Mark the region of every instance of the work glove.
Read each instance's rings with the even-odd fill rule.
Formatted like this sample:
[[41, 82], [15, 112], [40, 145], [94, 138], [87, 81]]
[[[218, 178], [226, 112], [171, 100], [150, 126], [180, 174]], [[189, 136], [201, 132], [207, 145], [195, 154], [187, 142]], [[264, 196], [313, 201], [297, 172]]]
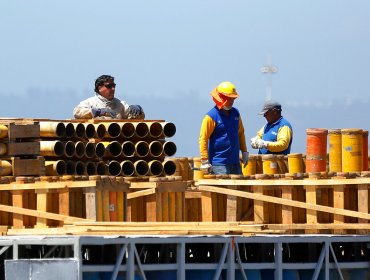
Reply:
[[268, 145], [269, 141], [261, 140], [263, 139], [258, 139], [256, 142], [259, 149], [268, 148]]
[[97, 108], [92, 108], [91, 110], [93, 117], [107, 116], [108, 117], [115, 118], [117, 114], [117, 113], [112, 110], [109, 108], [101, 108], [95, 109]]
[[254, 149], [258, 149], [258, 145], [257, 142], [259, 138], [257, 137], [258, 136], [254, 137], [250, 139], [251, 143], [251, 147]]
[[209, 162], [208, 160], [201, 160], [200, 170], [205, 174], [208, 174], [212, 172], [212, 166]]
[[133, 119], [144, 118], [144, 112], [141, 106], [139, 105], [130, 105], [128, 109], [128, 114], [129, 118]]
[[249, 158], [249, 153], [248, 151], [244, 151], [243, 153], [242, 151], [242, 157], [243, 167], [245, 168], [247, 166]]

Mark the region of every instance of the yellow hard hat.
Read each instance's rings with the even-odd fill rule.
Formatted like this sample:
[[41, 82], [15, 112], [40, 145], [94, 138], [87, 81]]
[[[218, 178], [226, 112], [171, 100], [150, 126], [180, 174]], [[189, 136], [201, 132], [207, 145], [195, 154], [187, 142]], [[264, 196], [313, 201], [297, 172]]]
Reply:
[[221, 83], [216, 88], [219, 93], [227, 97], [234, 98], [240, 97], [239, 96], [237, 92], [234, 84], [230, 82], [226, 81]]

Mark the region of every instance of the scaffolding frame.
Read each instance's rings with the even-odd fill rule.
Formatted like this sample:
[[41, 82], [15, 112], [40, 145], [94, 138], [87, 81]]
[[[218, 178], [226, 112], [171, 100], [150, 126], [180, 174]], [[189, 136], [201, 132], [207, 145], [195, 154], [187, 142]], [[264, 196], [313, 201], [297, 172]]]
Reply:
[[[64, 247], [63, 253], [65, 258], [73, 258], [79, 262], [79, 279], [83, 279], [83, 272], [111, 272], [111, 279], [117, 279], [118, 273], [124, 273], [127, 279], [134, 279], [136, 275], [140, 275], [142, 279], [147, 279], [145, 274], [149, 271], [176, 271], [176, 279], [185, 279], [186, 270], [213, 270], [213, 279], [220, 279], [221, 273], [228, 280], [235, 279], [235, 272], [239, 269], [242, 279], [247, 279], [245, 270], [254, 269], [267, 269], [274, 270], [274, 279], [283, 280], [283, 270], [292, 270], [308, 269], [314, 271], [312, 278], [314, 280], [318, 278], [320, 271], [324, 273], [325, 279], [329, 279], [329, 269], [336, 270], [339, 279], [343, 279], [342, 269], [370, 269], [370, 263], [369, 259], [356, 261], [338, 261], [334, 249], [339, 244], [347, 244], [353, 247], [359, 244], [365, 245], [365, 249], [370, 251], [370, 235], [268, 235], [246, 236], [161, 236], [156, 236], [6, 236], [0, 238], [0, 257], [7, 251], [12, 250], [12, 260], [24, 259], [21, 248], [25, 246], [30, 247], [34, 245], [47, 246], [47, 249], [40, 258], [49, 260], [57, 248]], [[283, 246], [299, 243], [308, 245], [315, 244], [321, 249], [317, 261], [309, 262], [283, 262]], [[138, 248], [144, 245], [167, 245], [176, 251], [174, 261], [169, 263], [143, 263], [139, 254]], [[107, 245], [115, 245], [117, 249], [115, 264], [87, 264], [84, 248], [105, 246]], [[273, 261], [243, 262], [240, 252], [242, 246], [247, 244], [263, 244], [273, 248]], [[189, 248], [200, 244], [218, 245], [220, 249], [218, 259], [210, 263], [188, 262]]]

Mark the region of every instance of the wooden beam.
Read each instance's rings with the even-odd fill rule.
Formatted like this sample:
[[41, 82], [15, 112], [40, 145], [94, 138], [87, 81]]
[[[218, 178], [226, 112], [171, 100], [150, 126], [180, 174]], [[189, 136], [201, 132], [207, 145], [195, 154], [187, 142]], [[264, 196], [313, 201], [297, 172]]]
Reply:
[[63, 222], [68, 223], [79, 221], [87, 221], [87, 219], [78, 218], [52, 213], [36, 210], [27, 209], [23, 208], [5, 205], [0, 204], [0, 211], [4, 211], [13, 213], [21, 215], [26, 215], [35, 217], [39, 218], [43, 218], [61, 221], [65, 221]]
[[226, 189], [218, 187], [210, 186], [205, 186], [203, 185], [198, 187], [200, 190], [214, 192], [224, 194], [231, 194], [237, 196], [253, 199], [254, 200], [268, 202], [285, 205], [312, 210], [326, 212], [341, 215], [369, 220], [370, 218], [370, 214], [353, 211], [349, 210], [339, 209], [332, 207], [317, 205], [303, 202], [293, 201], [286, 199], [257, 194], [252, 193]]
[[370, 178], [362, 177], [361, 178], [349, 179], [314, 179], [292, 180], [285, 179], [273, 180], [266, 179], [252, 180], [244, 180], [222, 179], [201, 179], [196, 182], [196, 185], [201, 186], [203, 185], [207, 186], [211, 185], [216, 186], [228, 186], [232, 185], [249, 186], [259, 185], [264, 186], [283, 186], [287, 185], [296, 186], [309, 185], [322, 186], [326, 187], [332, 185], [349, 185], [366, 184], [370, 184]]

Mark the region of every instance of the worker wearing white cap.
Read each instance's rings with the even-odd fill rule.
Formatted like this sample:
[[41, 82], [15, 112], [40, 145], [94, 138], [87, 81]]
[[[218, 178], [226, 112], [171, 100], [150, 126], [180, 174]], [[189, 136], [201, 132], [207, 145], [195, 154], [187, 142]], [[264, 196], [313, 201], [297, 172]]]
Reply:
[[247, 165], [249, 154], [247, 149], [242, 120], [239, 111], [233, 107], [234, 100], [239, 96], [234, 85], [230, 82], [222, 82], [211, 92], [211, 96], [216, 104], [205, 116], [202, 122], [199, 140], [201, 160], [201, 164], [200, 168], [204, 173], [223, 174], [242, 174], [240, 163], [240, 158], [239, 153], [241, 150], [243, 164]]
[[282, 108], [280, 103], [276, 101], [272, 100], [267, 100], [264, 104], [262, 109], [259, 115], [263, 115], [267, 119], [267, 124], [262, 127], [257, 133], [255, 137], [251, 139], [251, 146], [255, 149], [259, 149], [258, 154], [290, 154], [291, 146], [293, 138], [293, 132], [291, 124], [281, 115]]

